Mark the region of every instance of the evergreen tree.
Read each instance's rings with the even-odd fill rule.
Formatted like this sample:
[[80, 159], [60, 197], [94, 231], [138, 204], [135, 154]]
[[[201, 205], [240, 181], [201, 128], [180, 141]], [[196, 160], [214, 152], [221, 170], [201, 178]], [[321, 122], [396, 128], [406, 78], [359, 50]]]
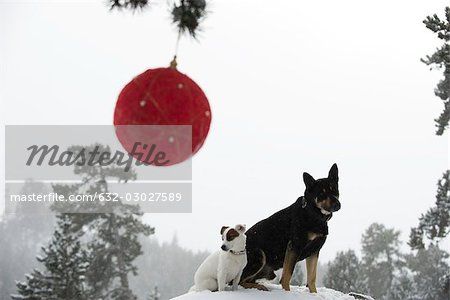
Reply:
[[82, 300], [87, 299], [84, 288], [85, 276], [88, 265], [88, 256], [87, 251], [83, 250], [78, 235], [71, 234], [70, 229], [71, 225], [70, 218], [66, 215], [62, 215], [58, 217], [57, 226], [52, 239], [48, 246], [42, 248], [43, 256], [36, 259], [44, 265], [46, 271], [40, 271], [36, 269], [30, 274], [26, 275], [27, 282], [18, 282], [17, 287], [18, 295], [11, 295], [12, 300]]
[[440, 249], [435, 245], [431, 244], [427, 249], [419, 249], [416, 254], [410, 254], [406, 256], [406, 265], [401, 273], [396, 279], [391, 291], [389, 299], [396, 300], [448, 300], [450, 296], [449, 288], [450, 276], [450, 270], [447, 261], [449, 257], [448, 253]]
[[428, 210], [427, 213], [422, 215], [419, 220], [419, 225], [411, 230], [409, 244], [414, 249], [421, 249], [425, 247], [423, 239], [425, 234], [427, 239], [433, 241], [447, 236], [450, 228], [450, 170], [445, 172], [442, 178], [438, 183], [438, 188], [436, 198], [435, 206]]
[[415, 293], [414, 294], [415, 299], [431, 300], [448, 300], [450, 295], [448, 288], [449, 287], [450, 271], [447, 261], [450, 255], [435, 245], [431, 245], [426, 249], [422, 249], [418, 250], [416, 255], [410, 255], [407, 259], [407, 263], [414, 275]]
[[[450, 273], [447, 261], [449, 254], [439, 249], [437, 245], [440, 239], [444, 238], [448, 235], [450, 226], [450, 170], [447, 170], [439, 181], [435, 205], [419, 218], [419, 225], [411, 230], [408, 244], [413, 249], [418, 249], [417, 254], [408, 256], [407, 263], [413, 275], [403, 276], [403, 286], [402, 291], [410, 289], [412, 294], [408, 297], [404, 296], [405, 299], [446, 299], [450, 299]], [[435, 33], [444, 43], [436, 52], [422, 60], [427, 65], [443, 70], [443, 79], [438, 83], [434, 94], [444, 102], [444, 110], [436, 120], [437, 129], [436, 134], [442, 135], [449, 125], [450, 115], [450, 7], [445, 8], [445, 19], [441, 20], [436, 14], [427, 17], [424, 21], [425, 26]], [[431, 242], [427, 249], [424, 242], [424, 236]]]
[[441, 20], [437, 15], [429, 16], [423, 21], [426, 27], [437, 34], [438, 38], [444, 41], [444, 43], [441, 47], [437, 49], [435, 53], [422, 60], [425, 64], [433, 66], [438, 69], [443, 69], [444, 78], [439, 82], [435, 90], [435, 95], [441, 99], [444, 103], [444, 109], [440, 116], [436, 120], [435, 118], [437, 129], [436, 134], [441, 136], [448, 127], [450, 119], [450, 42], [450, 7], [445, 8], [445, 20]]
[[362, 237], [362, 267], [364, 279], [367, 283], [368, 293], [376, 299], [388, 299], [387, 294], [390, 289], [393, 282], [395, 269], [398, 267], [401, 261], [401, 256], [399, 250], [399, 236], [400, 232], [393, 229], [387, 229], [383, 224], [374, 223], [366, 230]]
[[[413, 300], [412, 296], [414, 295], [416, 286], [414, 282], [414, 278], [411, 270], [407, 266], [403, 266], [396, 271], [391, 287], [391, 288], [388, 292], [390, 300]], [[426, 299], [421, 299], [424, 300]]]
[[[81, 233], [86, 241], [86, 245], [90, 254], [89, 260], [90, 264], [86, 274], [89, 297], [95, 299], [110, 299], [133, 300], [137, 298], [130, 289], [128, 277], [129, 273], [137, 275], [137, 267], [132, 263], [138, 256], [142, 254], [141, 245], [138, 239], [140, 235], [148, 236], [154, 232], [154, 228], [142, 223], [141, 218], [143, 214], [138, 205], [127, 205], [120, 201], [114, 202], [77, 202], [71, 203], [73, 211], [92, 213], [77, 213], [69, 214], [71, 222], [71, 232], [76, 233]], [[67, 197], [71, 194], [95, 195], [97, 193], [109, 193], [108, 181], [125, 182], [136, 179], [136, 174], [133, 170], [125, 171], [124, 167], [118, 164], [118, 158], [106, 166], [99, 164], [96, 156], [91, 165], [75, 165], [74, 173], [81, 177], [81, 183], [69, 185], [53, 184], [54, 191]], [[110, 152], [110, 148], [100, 145], [93, 145], [89, 147], [74, 146], [68, 149], [76, 155], [84, 149], [88, 152], [93, 152], [97, 146], [98, 153]], [[66, 202], [54, 206], [55, 210], [67, 209]], [[106, 209], [108, 205], [107, 210], [115, 213], [101, 213], [102, 209]]]
[[[450, 255], [437, 246], [440, 239], [444, 238], [448, 235], [450, 226], [450, 170], [447, 170], [439, 181], [435, 205], [419, 218], [419, 225], [411, 230], [409, 244], [412, 249], [418, 249], [416, 255], [408, 255], [407, 264], [413, 275], [403, 276], [403, 286], [402, 291], [411, 290], [410, 295], [402, 297], [406, 299], [434, 299], [438, 300], [445, 299], [450, 299], [450, 273], [447, 261]], [[444, 102], [444, 110], [436, 120], [437, 126], [436, 135], [442, 135], [449, 125], [450, 115], [450, 7], [445, 8], [445, 19], [441, 20], [437, 15], [429, 16], [423, 21], [426, 27], [435, 33], [444, 43], [436, 52], [421, 61], [438, 69], [443, 69], [443, 79], [438, 83], [434, 94]], [[425, 247], [424, 236], [431, 242], [427, 248]]]
[[[41, 202], [37, 202], [29, 205], [29, 203], [16, 205], [14, 214], [6, 214], [1, 217], [0, 226], [0, 299], [9, 299], [11, 294], [16, 292], [16, 281], [23, 278], [24, 274], [40, 265], [36, 259], [36, 255], [44, 245], [43, 241], [46, 242], [50, 239], [53, 233], [55, 224], [55, 219], [48, 207]], [[51, 189], [46, 184], [36, 181], [30, 179], [25, 181], [18, 194], [23, 195], [29, 195], [33, 193], [40, 194], [48, 193]]]
[[337, 253], [336, 258], [332, 261], [328, 263], [328, 269], [326, 274], [324, 278], [324, 283], [326, 287], [341, 291], [346, 293], [351, 292], [365, 292], [366, 288], [363, 279], [360, 275], [362, 271], [361, 268], [361, 263], [353, 250], [348, 250], [345, 252], [341, 251]]

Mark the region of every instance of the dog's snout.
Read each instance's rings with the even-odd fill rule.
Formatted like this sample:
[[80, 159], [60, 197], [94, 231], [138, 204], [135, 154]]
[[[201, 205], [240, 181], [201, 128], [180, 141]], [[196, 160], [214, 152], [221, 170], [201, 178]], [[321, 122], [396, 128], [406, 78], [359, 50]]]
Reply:
[[339, 201], [334, 201], [331, 207], [332, 211], [335, 212], [339, 210], [340, 210], [341, 206], [341, 205]]
[[227, 247], [224, 245], [222, 245], [221, 248], [223, 251], [227, 251]]

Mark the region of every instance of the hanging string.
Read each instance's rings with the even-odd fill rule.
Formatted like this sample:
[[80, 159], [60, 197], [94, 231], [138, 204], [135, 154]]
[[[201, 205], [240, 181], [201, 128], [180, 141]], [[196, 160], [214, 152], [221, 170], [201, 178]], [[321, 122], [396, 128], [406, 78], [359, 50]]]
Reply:
[[170, 63], [170, 67], [176, 69], [177, 67], [177, 61], [176, 61], [178, 53], [179, 47], [182, 31], [180, 28], [178, 31], [178, 35], [176, 41], [175, 47], [174, 56], [171, 62]]
[[175, 47], [175, 56], [179, 55], [178, 54], [179, 46], [182, 33], [181, 29], [179, 29], [178, 32], [178, 34]]
[[[177, 61], [176, 60], [181, 36], [185, 33], [189, 34], [192, 38], [196, 39], [197, 38], [196, 34], [200, 24], [206, 16], [207, 12], [206, 10], [207, 6], [206, 0], [179, 0], [172, 5], [171, 13], [172, 17], [172, 23], [178, 27], [178, 36], [176, 41], [174, 57], [169, 66], [176, 69], [177, 65]], [[133, 10], [141, 9], [149, 5], [152, 0], [109, 0], [110, 8], [113, 9], [127, 8]]]

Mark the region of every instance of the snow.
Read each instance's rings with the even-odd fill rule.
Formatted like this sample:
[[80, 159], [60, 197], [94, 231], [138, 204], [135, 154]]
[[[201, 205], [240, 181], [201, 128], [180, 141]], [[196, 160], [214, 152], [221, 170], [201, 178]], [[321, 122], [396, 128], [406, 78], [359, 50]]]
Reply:
[[[269, 292], [256, 290], [257, 289], [244, 289], [240, 287], [237, 291], [212, 292], [208, 291], [198, 292], [191, 292], [172, 299], [173, 300], [253, 300], [271, 300], [275, 299], [280, 300], [355, 300], [355, 298], [349, 295], [327, 288], [318, 288], [318, 294], [313, 294], [309, 292], [308, 288], [302, 287], [291, 286], [291, 291], [288, 292], [283, 290], [280, 285], [270, 284], [263, 284], [271, 290]], [[371, 299], [369, 296], [367, 299]]]

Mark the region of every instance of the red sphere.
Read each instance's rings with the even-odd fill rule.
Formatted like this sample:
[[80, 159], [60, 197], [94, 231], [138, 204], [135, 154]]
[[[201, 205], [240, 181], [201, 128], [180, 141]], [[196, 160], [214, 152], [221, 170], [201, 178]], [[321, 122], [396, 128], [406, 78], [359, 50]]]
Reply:
[[[172, 131], [170, 135], [163, 133], [156, 134], [145, 131], [141, 132], [141, 136], [145, 134], [149, 145], [157, 143], [164, 151], [170, 155], [170, 161], [167, 165], [172, 165], [184, 161], [197, 152], [202, 146], [207, 136], [211, 120], [211, 112], [208, 100], [201, 88], [189, 77], [181, 73], [175, 67], [150, 69], [137, 76], [122, 89], [117, 101], [114, 114], [114, 125], [192, 125], [192, 137], [183, 136], [187, 130], [181, 130], [177, 133]], [[120, 126], [116, 128], [116, 133], [121, 143], [130, 154], [135, 140], [124, 128]], [[192, 145], [188, 151], [179, 151], [180, 147], [185, 149], [192, 140]]]

